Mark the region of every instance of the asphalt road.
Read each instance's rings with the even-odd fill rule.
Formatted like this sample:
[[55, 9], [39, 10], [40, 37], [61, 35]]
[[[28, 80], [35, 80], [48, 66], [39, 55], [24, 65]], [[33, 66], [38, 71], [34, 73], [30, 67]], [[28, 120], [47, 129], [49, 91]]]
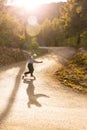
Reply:
[[43, 63], [39, 64], [35, 64], [35, 70], [34, 74], [36, 78], [35, 80], [32, 79], [31, 81], [27, 79], [26, 83], [25, 81], [24, 83], [21, 77], [24, 71], [27, 70], [25, 62], [20, 63], [13, 65], [7, 66], [0, 69], [0, 130], [87, 130], [87, 95], [85, 95], [77, 91], [62, 85], [54, 78], [54, 73], [60, 66], [66, 62], [69, 57], [74, 53], [74, 49], [73, 48], [69, 48], [63, 47], [65, 48], [58, 47], [60, 48], [49, 48], [49, 53], [46, 55], [38, 59], [39, 60], [43, 60]]

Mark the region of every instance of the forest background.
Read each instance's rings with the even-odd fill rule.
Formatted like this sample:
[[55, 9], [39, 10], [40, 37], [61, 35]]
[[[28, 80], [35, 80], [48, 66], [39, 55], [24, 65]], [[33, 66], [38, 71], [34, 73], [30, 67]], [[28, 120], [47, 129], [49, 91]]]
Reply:
[[[66, 2], [53, 3], [41, 5], [36, 11], [32, 12], [28, 12], [25, 10], [24, 10], [21, 8], [11, 6], [7, 6], [3, 3], [5, 2], [4, 0], [0, 0], [0, 47], [4, 47], [19, 48], [27, 50], [32, 49], [36, 49], [38, 45], [43, 46], [86, 46], [87, 44], [87, 1], [85, 0], [69, 0]], [[37, 18], [38, 22], [39, 33], [36, 35], [29, 35], [28, 30], [34, 28], [34, 25], [29, 25], [27, 21], [30, 16], [34, 16]]]

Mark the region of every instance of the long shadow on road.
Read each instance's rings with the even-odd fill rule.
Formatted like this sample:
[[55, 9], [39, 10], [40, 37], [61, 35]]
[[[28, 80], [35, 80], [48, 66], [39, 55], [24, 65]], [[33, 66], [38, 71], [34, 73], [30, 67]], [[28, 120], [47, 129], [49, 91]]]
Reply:
[[50, 97], [44, 94], [42, 94], [38, 93], [40, 94], [35, 94], [34, 89], [35, 91], [35, 87], [33, 83], [33, 81], [36, 79], [32, 79], [30, 80], [23, 80], [25, 81], [23, 82], [28, 84], [28, 86], [26, 90], [28, 97], [29, 100], [27, 104], [30, 109], [31, 105], [35, 105], [35, 106], [39, 107], [43, 106], [39, 103], [40, 102], [36, 100], [41, 97], [45, 97], [49, 98]]
[[14, 102], [19, 88], [21, 79], [21, 75], [23, 74], [25, 67], [23, 67], [25, 66], [21, 67], [15, 81], [14, 87], [9, 99], [8, 103], [6, 107], [0, 115], [0, 124], [2, 124], [2, 122], [6, 119], [9, 114]]

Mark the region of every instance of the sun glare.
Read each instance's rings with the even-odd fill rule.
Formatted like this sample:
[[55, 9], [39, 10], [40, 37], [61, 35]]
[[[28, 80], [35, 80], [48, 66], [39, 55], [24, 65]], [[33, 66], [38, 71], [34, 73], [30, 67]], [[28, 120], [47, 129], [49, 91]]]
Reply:
[[7, 0], [7, 5], [11, 5], [15, 6], [20, 7], [27, 10], [28, 11], [32, 11], [36, 10], [36, 8], [42, 4], [44, 4], [54, 2], [65, 1], [67, 0]]
[[42, 5], [40, 4], [45, 4], [53, 2], [68, 1], [66, 0], [7, 0], [7, 5], [18, 6], [16, 7], [21, 7], [29, 11], [32, 10], [32, 11], [37, 10], [35, 9], [39, 7], [38, 6]]
[[30, 36], [34, 36], [38, 35], [40, 31], [40, 27], [38, 23], [37, 18], [34, 16], [29, 16], [27, 23], [28, 21], [28, 23], [26, 28], [27, 32]]
[[[7, 2], [10, 3], [15, 6], [23, 8], [29, 11], [32, 11], [36, 9], [42, 2], [39, 0], [38, 1], [32, 0], [33, 1], [27, 0], [15, 0], [12, 2]], [[10, 1], [12, 0], [7, 0]]]
[[[6, 5], [15, 6], [23, 9], [27, 11], [27, 12], [31, 12], [32, 15], [32, 12], [35, 12], [39, 5], [40, 6], [42, 4], [44, 4], [52, 2], [57, 2], [61, 0], [7, 0], [7, 1]], [[27, 19], [27, 24], [26, 29], [27, 33], [31, 36], [35, 36], [39, 34], [40, 30], [40, 26], [36, 17], [34, 16], [29, 16]]]

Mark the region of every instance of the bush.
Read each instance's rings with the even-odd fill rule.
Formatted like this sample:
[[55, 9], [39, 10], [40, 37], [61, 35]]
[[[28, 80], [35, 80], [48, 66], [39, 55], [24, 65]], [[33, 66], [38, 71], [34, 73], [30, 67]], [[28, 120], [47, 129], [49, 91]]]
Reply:
[[82, 53], [81, 51], [75, 55], [70, 61], [68, 61], [67, 65], [62, 68], [56, 72], [56, 75], [57, 79], [65, 85], [79, 90], [82, 91], [86, 92], [87, 94], [87, 52], [85, 51]]
[[23, 51], [19, 49], [7, 48], [5, 47], [1, 48], [0, 46], [0, 67], [11, 64], [18, 62], [23, 61], [26, 59]]

